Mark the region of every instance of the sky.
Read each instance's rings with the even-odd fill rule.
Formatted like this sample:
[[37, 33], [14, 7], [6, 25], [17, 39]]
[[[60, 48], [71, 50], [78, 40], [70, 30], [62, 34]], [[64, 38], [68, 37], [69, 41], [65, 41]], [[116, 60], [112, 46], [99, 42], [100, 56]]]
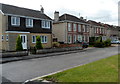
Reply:
[[17, 6], [27, 8], [36, 10], [40, 10], [40, 6], [41, 4], [44, 9], [45, 13], [45, 14], [49, 16], [53, 19], [54, 17], [54, 13], [55, 11], [59, 11], [59, 14], [60, 16], [65, 13], [73, 15], [77, 17], [81, 17], [81, 16], [88, 20], [93, 20], [95, 21], [104, 23], [112, 25], [118, 25], [118, 4], [119, 0], [0, 0], [0, 3], [8, 4]]

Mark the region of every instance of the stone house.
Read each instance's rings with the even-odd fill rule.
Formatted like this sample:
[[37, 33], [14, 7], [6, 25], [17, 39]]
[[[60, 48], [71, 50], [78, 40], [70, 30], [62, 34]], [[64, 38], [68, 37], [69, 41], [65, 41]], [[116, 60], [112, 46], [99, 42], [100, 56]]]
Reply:
[[58, 42], [62, 42], [71, 44], [76, 42], [77, 41], [81, 41], [79, 42], [84, 41], [89, 42], [89, 29], [88, 25], [89, 26], [87, 22], [81, 17], [82, 18], [79, 18], [73, 15], [68, 14], [64, 14], [60, 16], [59, 17], [59, 12], [55, 11], [54, 16], [53, 28], [52, 32], [54, 36], [54, 37], [58, 39]]
[[23, 49], [29, 49], [31, 46], [34, 47], [36, 43], [36, 36], [41, 36], [41, 41], [44, 48], [48, 48], [52, 47], [52, 19], [45, 14], [44, 15], [44, 10], [45, 9], [41, 8], [41, 11], [35, 10], [24, 8], [19, 7], [5, 4], [0, 3], [0, 50], [11, 51], [15, 51], [16, 47], [16, 40], [19, 35], [20, 35], [21, 39], [22, 39], [22, 43]]
[[105, 26], [107, 29], [107, 34], [106, 34], [108, 39], [109, 38], [112, 40], [120, 40], [120, 35], [119, 37], [120, 30], [119, 32], [120, 28], [120, 27], [111, 25], [105, 24]]
[[104, 25], [103, 23], [98, 22], [90, 20], [88, 20], [88, 22], [90, 25], [90, 37], [97, 37], [102, 36], [102, 39], [105, 40], [107, 39], [106, 35], [107, 33], [107, 29]]

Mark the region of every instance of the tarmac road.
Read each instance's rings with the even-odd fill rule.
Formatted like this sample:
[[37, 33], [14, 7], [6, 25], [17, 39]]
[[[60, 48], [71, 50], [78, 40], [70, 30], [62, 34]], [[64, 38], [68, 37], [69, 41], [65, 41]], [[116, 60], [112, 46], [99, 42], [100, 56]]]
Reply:
[[98, 60], [104, 58], [114, 55], [118, 54], [118, 47], [110, 47], [108, 48], [95, 48], [87, 50], [87, 49], [84, 51], [75, 53], [67, 54], [56, 56], [41, 58], [25, 60], [18, 61], [2, 64], [0, 64], [0, 66], [2, 69], [2, 73], [0, 73], [0, 74], [2, 77], [2, 81], [5, 82], [23, 82], [29, 79], [35, 78], [36, 77], [41, 76], [54, 72], [68, 68], [79, 65], [84, 64]]

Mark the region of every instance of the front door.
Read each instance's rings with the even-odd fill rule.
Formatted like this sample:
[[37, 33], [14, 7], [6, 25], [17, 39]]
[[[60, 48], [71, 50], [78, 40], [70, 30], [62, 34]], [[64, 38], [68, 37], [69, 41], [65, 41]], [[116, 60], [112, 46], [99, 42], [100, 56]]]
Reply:
[[22, 44], [23, 49], [27, 49], [27, 36], [25, 35], [19, 35], [21, 36]]

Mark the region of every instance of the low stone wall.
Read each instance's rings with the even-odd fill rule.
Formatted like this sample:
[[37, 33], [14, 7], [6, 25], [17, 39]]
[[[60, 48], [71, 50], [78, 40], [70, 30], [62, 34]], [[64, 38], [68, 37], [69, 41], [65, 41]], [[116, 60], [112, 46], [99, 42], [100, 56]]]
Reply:
[[37, 49], [36, 54], [43, 54], [48, 53], [61, 52], [70, 51], [82, 49], [82, 47], [71, 47], [67, 48], [58, 48], [46, 49], [38, 50]]
[[14, 57], [27, 56], [28, 56], [28, 51], [22, 51], [18, 52], [8, 52], [2, 53], [1, 52], [0, 57], [5, 58]]
[[[31, 54], [44, 54], [48, 53], [61, 52], [70, 51], [79, 50], [83, 48], [81, 47], [68, 47], [66, 48], [54, 48], [48, 49], [34, 50], [30, 51]], [[0, 52], [0, 58], [4, 58], [17, 57], [28, 56], [29, 54], [28, 53], [30, 52], [26, 51], [21, 51], [17, 52], [3, 52], [5, 53]]]

